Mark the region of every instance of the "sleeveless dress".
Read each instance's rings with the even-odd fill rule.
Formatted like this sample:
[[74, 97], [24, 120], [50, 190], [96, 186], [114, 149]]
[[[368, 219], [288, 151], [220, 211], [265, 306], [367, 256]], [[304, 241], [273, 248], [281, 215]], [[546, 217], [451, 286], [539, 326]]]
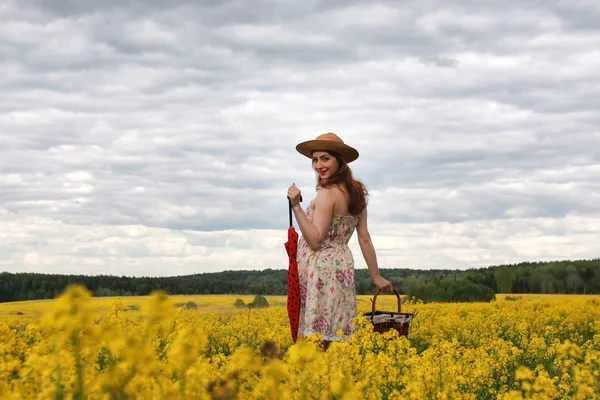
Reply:
[[[348, 340], [354, 330], [354, 325], [353, 321], [357, 314], [357, 307], [354, 274], [354, 260], [348, 243], [357, 226], [360, 216], [349, 216], [333, 215], [327, 235], [318, 251], [312, 251], [303, 237], [299, 238], [297, 258], [299, 277], [301, 303], [298, 333], [305, 336], [320, 333], [323, 340], [333, 341]], [[314, 213], [312, 202], [306, 210], [307, 219], [312, 222]], [[339, 331], [343, 334], [338, 335]]]

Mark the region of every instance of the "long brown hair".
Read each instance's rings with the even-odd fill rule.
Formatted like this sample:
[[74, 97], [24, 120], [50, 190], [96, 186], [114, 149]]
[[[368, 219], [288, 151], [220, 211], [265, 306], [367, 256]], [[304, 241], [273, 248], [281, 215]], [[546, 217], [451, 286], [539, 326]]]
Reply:
[[358, 180], [354, 179], [351, 169], [338, 152], [326, 150], [324, 151], [336, 158], [338, 165], [338, 169], [335, 174], [325, 181], [318, 175], [317, 188], [326, 188], [331, 186], [340, 184], [340, 188], [348, 195], [348, 210], [351, 215], [359, 215], [367, 205], [368, 190], [364, 184]]

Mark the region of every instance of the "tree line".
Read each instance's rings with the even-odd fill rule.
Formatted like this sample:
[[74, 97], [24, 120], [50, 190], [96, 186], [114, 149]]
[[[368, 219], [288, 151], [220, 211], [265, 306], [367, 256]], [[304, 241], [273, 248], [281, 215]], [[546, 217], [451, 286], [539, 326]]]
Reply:
[[[426, 301], [489, 301], [494, 299], [496, 293], [596, 294], [600, 294], [600, 263], [600, 259], [545, 262], [527, 262], [464, 270], [449, 270], [381, 269], [382, 276], [391, 281], [394, 287], [409, 298]], [[104, 275], [65, 275], [34, 273], [0, 273], [0, 302], [56, 298], [70, 283], [84, 284], [96, 297], [111, 296], [141, 296], [150, 294], [153, 290], [162, 290], [173, 295], [241, 294], [250, 295], [287, 295], [287, 270], [266, 269], [259, 271], [228, 271], [169, 277], [135, 277]], [[355, 274], [356, 294], [374, 294], [375, 288], [366, 269], [356, 269]]]

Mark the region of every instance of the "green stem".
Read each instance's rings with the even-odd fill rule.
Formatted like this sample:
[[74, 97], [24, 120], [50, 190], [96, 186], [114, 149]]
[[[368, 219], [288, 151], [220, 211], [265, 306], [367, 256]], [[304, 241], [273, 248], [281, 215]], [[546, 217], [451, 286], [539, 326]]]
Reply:
[[133, 363], [130, 368], [127, 376], [124, 380], [119, 389], [121, 394], [123, 394], [126, 386], [134, 377], [136, 373], [136, 363]]
[[182, 400], [185, 398], [185, 391], [186, 381], [185, 376], [186, 372], [186, 368], [183, 368], [182, 375], [180, 381], [180, 396]]
[[56, 384], [57, 388], [56, 389], [55, 400], [64, 400], [64, 389], [62, 385], [62, 374], [60, 364], [60, 359], [58, 351], [58, 347], [56, 343], [56, 335], [54, 338], [54, 347], [53, 345], [56, 366], [55, 370], [56, 374]]
[[75, 393], [73, 398], [76, 400], [83, 400], [84, 398], [83, 394], [84, 392], [83, 388], [84, 384], [83, 369], [81, 358], [80, 349], [80, 340], [77, 334], [74, 334], [72, 344], [73, 342], [73, 348], [77, 378], [77, 389]]

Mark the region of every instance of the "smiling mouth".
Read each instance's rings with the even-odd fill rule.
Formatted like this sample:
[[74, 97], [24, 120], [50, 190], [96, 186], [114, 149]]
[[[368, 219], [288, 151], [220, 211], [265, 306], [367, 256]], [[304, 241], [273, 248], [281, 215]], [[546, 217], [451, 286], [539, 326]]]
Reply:
[[318, 172], [322, 175], [326, 174], [327, 171], [320, 171]]

